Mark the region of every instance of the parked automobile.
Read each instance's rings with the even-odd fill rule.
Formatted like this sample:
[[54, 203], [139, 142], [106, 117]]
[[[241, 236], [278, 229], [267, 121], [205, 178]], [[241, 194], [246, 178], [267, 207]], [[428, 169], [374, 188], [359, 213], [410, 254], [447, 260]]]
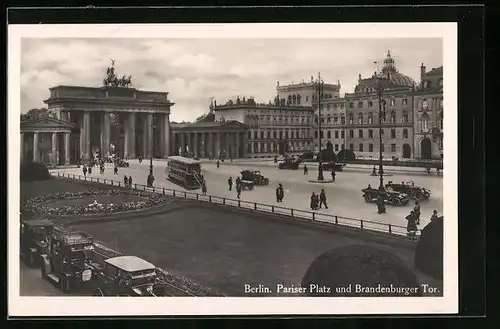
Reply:
[[386, 184], [386, 188], [389, 188], [395, 191], [404, 193], [409, 195], [411, 198], [419, 201], [425, 199], [429, 199], [431, 192], [430, 190], [425, 188], [421, 186], [416, 186], [413, 181], [405, 182], [404, 181], [399, 184], [392, 181], [390, 181]]
[[94, 270], [97, 265], [92, 260], [92, 254], [94, 249], [93, 238], [88, 234], [81, 232], [73, 232], [65, 231], [60, 228], [54, 227], [48, 237], [47, 253], [41, 255], [42, 261], [41, 272], [42, 278], [56, 283], [61, 291], [68, 292], [77, 288], [82, 288], [93, 283], [95, 277]]
[[25, 263], [28, 266], [32, 267], [40, 264], [40, 255], [46, 253], [46, 249], [48, 245], [48, 235], [54, 225], [52, 221], [45, 219], [33, 219], [31, 220], [21, 220], [20, 231], [20, 252], [21, 258]]
[[255, 185], [253, 181], [243, 180], [241, 180], [241, 186], [243, 190], [253, 190], [254, 186]]
[[335, 169], [336, 172], [343, 171], [343, 166], [344, 168], [345, 164], [332, 162], [324, 162], [326, 163], [322, 163], [323, 170], [328, 171]]
[[104, 266], [101, 271], [97, 272], [97, 281], [94, 296], [120, 296], [153, 297], [166, 295], [166, 288], [165, 283], [158, 278], [156, 271], [156, 266], [136, 256], [119, 256], [117, 257], [109, 258], [104, 261]]
[[242, 172], [241, 170], [242, 181], [250, 181], [254, 183], [254, 185], [269, 185], [269, 179], [264, 177], [260, 172], [261, 171], [244, 170]]
[[278, 164], [278, 168], [281, 169], [289, 169], [296, 170], [298, 169], [301, 162], [300, 158], [292, 157], [287, 157], [289, 158], [285, 158]]
[[116, 158], [114, 163], [118, 165], [118, 167], [129, 167], [129, 162], [126, 161], [120, 158]]
[[[383, 193], [384, 201], [387, 204], [391, 204], [394, 206], [400, 206], [408, 204], [410, 198], [407, 194], [386, 189]], [[372, 188], [366, 188], [362, 190], [363, 194], [363, 198], [364, 198], [366, 202], [370, 202], [373, 203], [377, 201], [379, 194], [379, 190]]]

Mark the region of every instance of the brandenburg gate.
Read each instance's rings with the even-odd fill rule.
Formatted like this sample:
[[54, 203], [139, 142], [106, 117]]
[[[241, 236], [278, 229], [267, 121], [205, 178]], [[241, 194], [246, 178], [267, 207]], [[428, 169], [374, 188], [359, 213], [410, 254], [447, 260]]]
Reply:
[[50, 98], [44, 101], [48, 105], [48, 109], [55, 114], [60, 121], [72, 123], [74, 128], [70, 132], [69, 150], [72, 163], [86, 162], [97, 153], [105, 157], [110, 155], [113, 150], [119, 157], [127, 159], [141, 157], [167, 158], [173, 150], [171, 143], [170, 120], [169, 121], [170, 109], [174, 104], [168, 100], [168, 92], [142, 91], [131, 87], [131, 77], [117, 78], [114, 72], [114, 66], [107, 69], [107, 74], [102, 87], [60, 86], [50, 88]]

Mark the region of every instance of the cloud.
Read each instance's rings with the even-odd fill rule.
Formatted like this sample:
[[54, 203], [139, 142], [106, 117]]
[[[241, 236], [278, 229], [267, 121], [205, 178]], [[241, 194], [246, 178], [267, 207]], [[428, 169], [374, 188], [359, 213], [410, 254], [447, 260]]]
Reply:
[[376, 68], [374, 61], [382, 62], [389, 48], [399, 71], [418, 81], [420, 72], [419, 65], [423, 63], [429, 68], [442, 66], [442, 41], [437, 39], [240, 39], [142, 39], [82, 38], [78, 39], [60, 38], [22, 39], [21, 60], [21, 99], [22, 113], [32, 108], [45, 106], [42, 101], [48, 97], [48, 88], [61, 84], [99, 87], [112, 58], [115, 62], [117, 75], [133, 75], [133, 88], [169, 92], [169, 98], [175, 103], [171, 116], [173, 121], [192, 120], [207, 111], [210, 97], [215, 97], [218, 103], [223, 103], [235, 95], [255, 97], [257, 101], [266, 102], [276, 95], [276, 80], [282, 85], [294, 82], [309, 81], [311, 76], [317, 77], [319, 71], [326, 83], [335, 83], [340, 80], [343, 92], [352, 92], [360, 74], [365, 77], [371, 75]]

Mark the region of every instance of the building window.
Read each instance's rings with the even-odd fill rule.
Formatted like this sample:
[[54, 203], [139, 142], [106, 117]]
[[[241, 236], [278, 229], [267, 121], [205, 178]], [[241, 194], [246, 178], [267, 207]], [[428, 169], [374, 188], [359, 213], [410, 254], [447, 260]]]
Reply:
[[363, 122], [363, 115], [364, 114], [360, 113], [358, 115], [358, 124], [362, 124]]
[[331, 118], [328, 114], [327, 119], [327, 123], [331, 123]]
[[358, 132], [359, 138], [363, 138], [363, 130], [361, 129], [360, 128]]
[[359, 152], [363, 152], [363, 144], [361, 144], [363, 143], [359, 144]]
[[402, 122], [404, 123], [408, 123], [408, 116], [407, 112], [403, 112], [402, 117]]
[[352, 102], [349, 103], [349, 108], [353, 108], [354, 106]]
[[295, 131], [292, 130], [291, 133], [291, 138], [294, 139], [295, 137]]
[[423, 99], [422, 104], [422, 108], [423, 110], [427, 110], [428, 108], [428, 104], [427, 99]]
[[269, 131], [267, 131], [267, 138], [270, 139], [271, 137], [271, 132]]
[[396, 129], [391, 129], [391, 139], [395, 139], [396, 137]]
[[370, 112], [368, 115], [368, 124], [372, 124], [373, 122], [373, 114]]
[[428, 120], [426, 118], [422, 118], [421, 121], [421, 131], [423, 132], [427, 132], [428, 130]]
[[348, 115], [349, 124], [352, 125], [353, 123], [353, 115], [354, 114], [350, 113]]
[[395, 111], [391, 111], [390, 119], [390, 123], [396, 123], [396, 115]]
[[345, 132], [343, 129], [341, 132], [341, 137], [342, 139], [345, 138]]
[[339, 138], [339, 134], [337, 130], [334, 132], [334, 135], [337, 140]]
[[333, 108], [336, 109], [337, 108], [337, 104], [333, 104]]
[[289, 137], [289, 132], [287, 129], [285, 132], [285, 139], [288, 139]]
[[407, 101], [409, 101], [405, 98], [406, 99], [402, 99], [402, 105], [405, 106], [407, 105]]
[[368, 136], [369, 138], [373, 138], [373, 131], [374, 130], [370, 129], [368, 131]]
[[391, 144], [391, 151], [392, 153], [396, 152], [396, 144]]
[[308, 102], [308, 95], [306, 95], [306, 102]]
[[344, 150], [345, 149], [345, 145], [343, 144], [341, 144], [341, 150]]
[[248, 138], [247, 136], [248, 139], [252, 139], [251, 136], [251, 131], [248, 131]]
[[391, 99], [390, 104], [391, 107], [394, 107], [395, 105], [395, 99]]
[[373, 144], [370, 143], [368, 146], [368, 150], [369, 152], [373, 152]]
[[263, 139], [264, 139], [264, 131], [260, 131], [260, 138]]
[[319, 131], [315, 130], [315, 135], [314, 133], [316, 139], [317, 137], [318, 139], [318, 132]]
[[331, 137], [331, 131], [327, 131], [327, 138], [330, 139]]
[[258, 132], [256, 131], [254, 131], [254, 139], [258, 139]]
[[349, 136], [350, 138], [354, 138], [354, 130], [350, 129], [352, 130], [349, 130]]
[[339, 145], [337, 144], [335, 144], [335, 151], [338, 152], [339, 150]]
[[408, 138], [408, 131], [406, 128], [402, 130], [403, 139], [404, 138]]
[[276, 139], [277, 137], [277, 132], [275, 131], [273, 131], [273, 138]]
[[344, 107], [344, 103], [341, 103], [340, 106], [341, 109], [345, 108]]
[[344, 125], [345, 123], [345, 118], [343, 115], [341, 118], [341, 124]]
[[384, 149], [384, 145], [383, 142], [380, 146], [380, 151], [382, 152], [386, 151]]
[[324, 130], [320, 131], [320, 136], [323, 140], [324, 136], [324, 131], [322, 131]]
[[373, 106], [373, 102], [372, 101], [368, 101], [368, 108], [372, 108]]
[[338, 124], [338, 117], [335, 116], [333, 120], [334, 120], [334, 124]]
[[352, 151], [354, 151], [354, 144], [350, 144], [350, 148], [348, 148]]
[[360, 101], [358, 103], [358, 108], [363, 108], [363, 103], [364, 102]]
[[279, 139], [282, 139], [283, 137], [283, 131], [280, 130], [279, 133]]
[[253, 144], [249, 143], [247, 145], [247, 153], [252, 153], [252, 145]]

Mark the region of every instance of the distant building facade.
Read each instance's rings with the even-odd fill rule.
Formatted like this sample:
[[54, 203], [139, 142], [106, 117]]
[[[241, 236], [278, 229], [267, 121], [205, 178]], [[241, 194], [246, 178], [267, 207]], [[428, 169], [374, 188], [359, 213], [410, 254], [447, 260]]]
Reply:
[[443, 67], [435, 68], [426, 73], [426, 68], [422, 63], [421, 70], [421, 81], [419, 86], [415, 93], [414, 131], [415, 137], [415, 158], [422, 159], [441, 159], [443, 156], [443, 135], [444, 131], [443, 122], [444, 113], [443, 98]]
[[[317, 101], [318, 95], [312, 75], [309, 83], [302, 82], [297, 84], [293, 84], [280, 86], [278, 81], [276, 87], [280, 103], [289, 106], [303, 106], [312, 107]], [[340, 81], [336, 84], [323, 84], [323, 99], [328, 100], [339, 98], [340, 92]]]

